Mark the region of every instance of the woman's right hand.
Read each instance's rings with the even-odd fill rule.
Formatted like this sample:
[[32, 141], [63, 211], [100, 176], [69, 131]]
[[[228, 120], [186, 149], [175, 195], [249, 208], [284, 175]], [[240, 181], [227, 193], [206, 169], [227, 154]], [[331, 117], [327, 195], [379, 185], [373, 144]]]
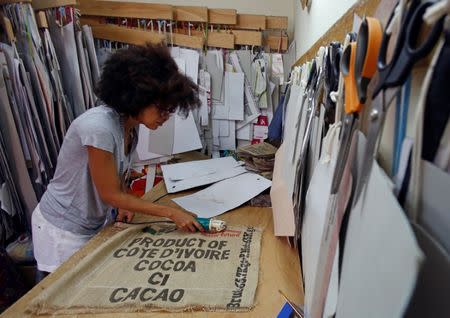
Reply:
[[195, 220], [195, 214], [175, 208], [170, 208], [169, 214], [171, 219], [172, 219], [179, 229], [186, 231], [192, 232], [196, 232], [197, 230], [201, 232], [205, 231], [203, 227]]

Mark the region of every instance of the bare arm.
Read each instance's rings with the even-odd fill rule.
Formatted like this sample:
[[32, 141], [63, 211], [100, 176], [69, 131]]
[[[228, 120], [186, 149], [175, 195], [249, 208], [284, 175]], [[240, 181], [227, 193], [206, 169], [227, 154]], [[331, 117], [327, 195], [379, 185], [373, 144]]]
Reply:
[[116, 164], [112, 153], [90, 146], [88, 146], [89, 167], [91, 176], [95, 186], [102, 200], [107, 204], [117, 208], [150, 215], [165, 217], [172, 219], [180, 229], [187, 230], [193, 232], [197, 229], [203, 231], [202, 227], [195, 219], [193, 215], [180, 209], [158, 205], [146, 201], [127, 193], [122, 190], [119, 177], [116, 171]]

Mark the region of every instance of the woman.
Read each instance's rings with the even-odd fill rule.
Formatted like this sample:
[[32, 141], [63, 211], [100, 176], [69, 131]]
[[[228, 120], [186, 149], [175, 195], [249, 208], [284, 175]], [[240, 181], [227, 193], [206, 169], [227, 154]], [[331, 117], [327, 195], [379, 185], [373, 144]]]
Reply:
[[197, 94], [197, 86], [189, 79], [180, 73], [167, 48], [161, 46], [148, 45], [119, 51], [111, 56], [105, 64], [97, 89], [97, 96], [108, 106], [100, 106], [90, 109], [73, 121], [67, 132], [59, 154], [55, 174], [40, 202], [32, 216], [32, 225], [34, 253], [39, 271], [51, 272], [85, 244], [106, 222], [108, 212], [113, 208], [119, 209], [118, 219], [130, 221], [133, 216], [129, 211], [170, 218], [182, 230], [190, 231], [203, 230], [192, 214], [178, 209], [150, 203], [127, 193], [124, 180], [130, 167], [130, 155], [137, 143], [137, 125], [141, 123], [153, 131], [162, 125], [176, 110], [185, 115], [200, 104]]

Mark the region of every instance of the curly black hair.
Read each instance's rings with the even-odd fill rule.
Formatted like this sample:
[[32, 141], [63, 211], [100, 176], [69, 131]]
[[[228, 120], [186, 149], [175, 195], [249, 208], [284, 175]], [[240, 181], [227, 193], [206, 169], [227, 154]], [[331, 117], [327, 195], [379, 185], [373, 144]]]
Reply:
[[96, 87], [96, 94], [101, 100], [120, 114], [136, 117], [142, 110], [151, 105], [155, 105], [160, 111], [173, 113], [178, 110], [180, 114], [187, 116], [189, 111], [200, 106], [200, 101], [198, 97], [198, 86], [190, 79], [179, 72], [178, 68], [167, 47], [161, 45], [147, 44], [143, 46], [135, 46], [120, 50], [113, 54], [104, 64], [101, 77]]

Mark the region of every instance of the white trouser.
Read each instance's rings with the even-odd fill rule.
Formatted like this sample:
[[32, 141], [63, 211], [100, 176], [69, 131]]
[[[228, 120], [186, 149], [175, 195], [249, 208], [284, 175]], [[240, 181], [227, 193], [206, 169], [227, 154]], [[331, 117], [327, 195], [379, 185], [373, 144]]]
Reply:
[[33, 212], [32, 217], [32, 232], [34, 255], [37, 262], [37, 266], [40, 271], [52, 272], [83, 246], [94, 235], [88, 235], [76, 234], [59, 228], [47, 221], [43, 216], [38, 205]]

